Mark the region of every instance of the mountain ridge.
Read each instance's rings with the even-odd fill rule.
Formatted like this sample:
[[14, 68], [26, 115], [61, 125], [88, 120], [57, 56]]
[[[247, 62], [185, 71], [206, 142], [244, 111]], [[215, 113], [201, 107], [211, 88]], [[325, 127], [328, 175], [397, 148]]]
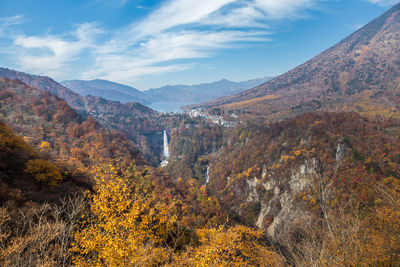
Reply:
[[201, 102], [207, 100], [215, 99], [224, 96], [230, 95], [247, 89], [271, 79], [272, 77], [267, 77], [252, 79], [244, 81], [236, 82], [226, 79], [222, 79], [214, 82], [189, 85], [178, 84], [176, 85], [168, 85], [158, 88], [152, 88], [142, 92], [147, 95], [148, 99], [152, 98], [154, 102], [168, 102], [172, 101], [181, 102]]
[[236, 82], [226, 79], [222, 79], [214, 82], [188, 85], [183, 84], [167, 85], [157, 88], [151, 88], [147, 90], [141, 91], [133, 87], [119, 83], [101, 79], [91, 80], [70, 80], [62, 81], [61, 84], [74, 92], [84, 96], [93, 96], [102, 97], [109, 100], [118, 101], [122, 103], [129, 102], [137, 102], [146, 105], [159, 102], [199, 102], [212, 100], [217, 98], [234, 94], [258, 85], [273, 78], [267, 77], [252, 79], [244, 81]]
[[[280, 119], [309, 111], [324, 110], [333, 111], [342, 109], [350, 111], [357, 111], [358, 98], [362, 97], [363, 92], [370, 91], [374, 94], [384, 93], [381, 96], [377, 95], [371, 100], [380, 105], [395, 106], [398, 101], [397, 79], [400, 75], [400, 62], [399, 58], [400, 46], [400, 4], [397, 4], [386, 12], [357, 31], [313, 58], [293, 69], [265, 83], [235, 95], [196, 105], [189, 106], [189, 108], [217, 109], [247, 113], [257, 116], [265, 116], [275, 119]], [[280, 97], [265, 100], [260, 98], [275, 95]], [[394, 97], [388, 98], [389, 94]]]
[[101, 97], [93, 96], [82, 96], [65, 87], [48, 77], [44, 76], [34, 75], [0, 67], [0, 77], [5, 77], [11, 79], [16, 79], [33, 87], [41, 89], [50, 93], [66, 101], [66, 103], [78, 112], [84, 117], [90, 116], [103, 125], [111, 129], [118, 130], [124, 133], [134, 144], [138, 146], [150, 164], [157, 165], [162, 151], [162, 131], [163, 127], [160, 118], [161, 114], [137, 102], [133, 102], [121, 103], [117, 101], [108, 100]]
[[90, 95], [104, 98], [110, 100], [118, 101], [122, 103], [129, 102], [137, 102], [145, 105], [150, 103], [149, 102], [144, 94], [136, 88], [118, 83], [106, 80], [98, 79], [93, 80], [68, 80], [60, 82], [62, 85], [83, 96], [88, 96]]

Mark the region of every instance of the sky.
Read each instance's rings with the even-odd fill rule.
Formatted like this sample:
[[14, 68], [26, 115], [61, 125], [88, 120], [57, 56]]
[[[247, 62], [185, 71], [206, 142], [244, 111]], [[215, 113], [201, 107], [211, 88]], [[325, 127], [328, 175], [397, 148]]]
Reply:
[[104, 79], [129, 85], [141, 90], [176, 84], [195, 84], [225, 79], [240, 81], [282, 74], [320, 53], [386, 11], [400, 1], [386, 0], [158, 0], [0, 0], [0, 66], [35, 74], [49, 76], [58, 81], [77, 79]]

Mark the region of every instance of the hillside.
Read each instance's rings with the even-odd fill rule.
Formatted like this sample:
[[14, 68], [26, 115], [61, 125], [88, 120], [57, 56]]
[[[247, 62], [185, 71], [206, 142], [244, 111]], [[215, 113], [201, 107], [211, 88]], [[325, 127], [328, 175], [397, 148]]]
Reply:
[[235, 82], [224, 79], [216, 82], [193, 85], [170, 85], [158, 88], [143, 91], [149, 101], [154, 102], [189, 102], [198, 103], [213, 100], [222, 97], [232, 95], [261, 84], [271, 79], [271, 76], [262, 78], [239, 82]]
[[79, 80], [62, 81], [61, 84], [66, 87], [83, 96], [96, 96], [101, 97], [105, 99], [111, 100], [118, 101], [122, 103], [129, 102], [137, 102], [145, 105], [150, 103], [149, 102], [144, 94], [138, 90], [132, 87], [117, 83], [98, 79], [89, 81]]
[[129, 139], [136, 144], [145, 156], [149, 163], [153, 165], [158, 165], [162, 151], [162, 131], [165, 126], [163, 122], [167, 116], [161, 115], [157, 112], [139, 103], [121, 103], [117, 101], [107, 100], [103, 98], [94, 96], [82, 96], [65, 87], [48, 77], [33, 75], [4, 68], [0, 68], [0, 77], [6, 77], [12, 79], [17, 79], [29, 85], [49, 92], [65, 100], [66, 103], [85, 117], [90, 116], [108, 128], [121, 131], [128, 136]]
[[211, 102], [192, 106], [191, 108], [205, 108], [211, 110], [216, 110], [220, 109], [229, 112], [248, 114], [255, 116], [262, 116], [277, 120], [298, 114], [318, 110], [325, 110], [334, 111], [339, 110], [356, 111], [367, 116], [374, 112], [387, 116], [398, 116], [399, 101], [400, 63], [399, 59], [400, 45], [400, 3], [382, 15], [331, 48], [296, 68], [264, 84], [238, 94]]
[[[110, 204], [112, 213], [102, 217], [111, 222], [117, 215], [125, 230], [121, 230], [122, 234], [133, 233], [122, 248], [131, 249], [128, 245], [132, 240], [141, 241], [137, 234], [139, 229], [146, 230], [145, 240], [141, 242], [139, 248], [144, 250], [137, 256], [142, 260], [143, 253], [163, 248], [164, 253], [172, 259], [173, 254], [180, 255], [184, 246], [191, 246], [191, 240], [201, 238], [195, 228], [209, 224], [221, 224], [226, 216], [217, 200], [195, 181], [180, 181], [178, 186], [167, 176], [159, 170], [134, 164], [142, 164], [138, 157], [133, 158], [128, 150], [130, 144], [116, 134], [109, 136], [113, 146], [110, 152], [106, 132], [92, 119], [88, 125], [84, 120], [81, 127], [75, 124], [74, 111], [65, 106], [65, 102], [41, 90], [27, 86], [18, 81], [0, 79], [1, 119], [9, 121], [20, 134], [26, 133], [23, 138], [15, 134], [7, 124], [0, 121], [0, 266], [32, 266], [42, 264], [50, 266], [71, 266], [76, 263], [79, 254], [85, 255], [85, 251], [77, 250], [75, 254], [71, 249], [86, 245], [86, 240], [77, 238], [79, 230], [84, 234], [86, 227], [91, 227], [83, 220], [91, 220], [93, 227], [97, 225], [96, 214], [91, 214], [92, 197], [97, 197], [102, 208]], [[136, 203], [143, 203], [139, 218], [135, 218], [125, 210], [117, 209], [113, 206], [127, 203], [131, 211], [136, 211]], [[160, 235], [162, 239], [155, 245], [151, 246], [145, 241], [153, 235]], [[82, 168], [83, 162], [90, 172], [78, 174], [75, 168]], [[86, 262], [95, 256], [95, 252], [89, 257], [83, 257]], [[130, 197], [124, 202], [127, 196], [136, 198], [133, 206]], [[68, 114], [54, 109], [56, 105]], [[37, 147], [36, 138], [43, 140]], [[168, 233], [165, 235], [159, 234], [155, 230]], [[70, 131], [80, 136], [71, 136]], [[123, 182], [125, 187], [117, 187]], [[108, 250], [106, 246], [96, 246]], [[259, 243], [266, 245], [260, 238]], [[84, 132], [89, 127], [90, 133]], [[114, 239], [109, 241], [114, 246]], [[98, 198], [106, 194], [106, 198]], [[84, 150], [79, 148], [84, 144]]]
[[70, 174], [67, 174], [65, 169], [58, 167], [50, 162], [55, 160], [51, 159], [45, 159], [47, 155], [43, 155], [41, 151], [28, 144], [24, 139], [16, 135], [7, 124], [0, 122], [0, 207], [4, 202], [11, 201], [15, 201], [21, 204], [30, 201], [41, 202], [57, 202], [62, 198], [82, 192], [88, 188], [88, 184], [83, 183]]
[[47, 92], [27, 85], [17, 80], [11, 80], [1, 77], [0, 82], [0, 119], [10, 125], [15, 132], [26, 139], [28, 143], [41, 152], [43, 157], [52, 161], [66, 172], [73, 176], [87, 176], [90, 169], [97, 162], [101, 162], [105, 159], [116, 159], [120, 158], [129, 161], [135, 160], [140, 166], [146, 163], [144, 157], [135, 145], [119, 132], [108, 130], [90, 117], [86, 120], [68, 106], [66, 102]]
[[[358, 214], [360, 224], [368, 226], [375, 223], [365, 221], [374, 218], [374, 209], [379, 209], [387, 183], [397, 183], [400, 176], [399, 132], [400, 128], [400, 120], [375, 121], [364, 118], [355, 113], [308, 113], [270, 125], [252, 125], [240, 127], [227, 137], [227, 143], [210, 161], [208, 189], [219, 198], [223, 207], [231, 212], [231, 216], [238, 219], [243, 223], [264, 229], [268, 237], [295, 253], [297, 245], [305, 245], [299, 249], [321, 249], [320, 245], [311, 243], [321, 234], [317, 221], [325, 224], [326, 242], [332, 238], [338, 243], [345, 229], [358, 236], [352, 227]], [[328, 228], [334, 225], [335, 229], [330, 237]], [[354, 219], [345, 218], [343, 214], [347, 214]], [[377, 253], [371, 254], [374, 258]]]

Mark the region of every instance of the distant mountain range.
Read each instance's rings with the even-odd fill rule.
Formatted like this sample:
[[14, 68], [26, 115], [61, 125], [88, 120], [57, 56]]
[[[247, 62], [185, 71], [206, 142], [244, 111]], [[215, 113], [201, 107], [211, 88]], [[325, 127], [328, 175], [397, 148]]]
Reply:
[[122, 103], [127, 102], [137, 102], [143, 104], [149, 104], [145, 96], [142, 92], [135, 88], [121, 84], [104, 80], [97, 79], [89, 81], [79, 80], [75, 80], [65, 81], [61, 82], [61, 84], [79, 94], [83, 96], [87, 96], [90, 95], [95, 96], [102, 97], [106, 99], [118, 101]]
[[151, 89], [144, 91], [140, 91], [135, 88], [121, 84], [104, 80], [93, 80], [89, 81], [79, 80], [73, 80], [61, 82], [64, 86], [83, 96], [96, 96], [111, 100], [120, 101], [121, 103], [128, 102], [137, 102], [146, 105], [158, 102], [172, 102], [177, 103], [188, 102], [197, 103], [209, 101], [222, 97], [232, 95], [261, 84], [271, 79], [271, 77], [265, 77], [241, 82], [235, 82], [224, 79], [216, 82], [199, 84], [197, 85], [170, 85], [159, 88]]
[[150, 89], [143, 92], [151, 103], [158, 102], [196, 102], [198, 103], [208, 101], [222, 97], [232, 95], [261, 84], [272, 79], [272, 77], [266, 77], [240, 82], [235, 82], [225, 79], [210, 83], [206, 83], [195, 85], [176, 85], [172, 86], [170, 85], [154, 89]]
[[186, 108], [199, 108], [257, 116], [278, 120], [307, 112], [322, 110], [333, 111], [342, 110], [359, 112], [364, 115], [395, 115], [398, 111], [400, 100], [400, 5], [399, 3], [385, 13], [340, 42], [312, 59], [290, 71], [274, 79], [256, 87], [232, 96], [223, 98], [210, 102], [192, 106]]

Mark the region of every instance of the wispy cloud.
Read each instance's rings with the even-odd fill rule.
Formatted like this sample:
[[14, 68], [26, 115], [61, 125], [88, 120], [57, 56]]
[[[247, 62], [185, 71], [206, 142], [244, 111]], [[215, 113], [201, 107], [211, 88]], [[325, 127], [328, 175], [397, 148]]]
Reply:
[[130, 2], [130, 0], [111, 0], [113, 1], [107, 0], [92, 0], [86, 3], [81, 6], [81, 9], [86, 9], [91, 8], [98, 5], [102, 5], [113, 8], [121, 8], [125, 6], [126, 4]]
[[176, 61], [210, 57], [219, 49], [233, 48], [236, 42], [237, 47], [241, 42], [253, 42], [266, 41], [265, 32], [254, 32], [248, 33], [241, 31], [199, 32], [194, 31], [182, 31], [178, 33], [172, 32], [166, 32], [150, 37], [145, 41], [143, 41], [137, 46], [132, 47], [128, 45], [122, 47], [119, 42], [98, 47], [96, 51], [96, 68], [83, 73], [83, 77], [87, 79], [102, 77], [107, 79], [119, 81], [127, 83], [135, 79], [144, 75], [155, 74], [160, 74], [168, 72], [188, 69], [196, 65], [192, 62], [184, 63], [177, 63]]
[[6, 17], [0, 18], [0, 36], [6, 35], [7, 30], [8, 32], [11, 26], [21, 24], [25, 22], [26, 21], [23, 15], [18, 14], [10, 17]]
[[150, 8], [146, 6], [142, 5], [136, 5], [136, 8], [140, 9], [149, 10]]
[[[231, 49], [258, 42], [267, 42], [271, 33], [270, 22], [278, 20], [298, 19], [305, 16], [308, 10], [315, 7], [320, 0], [253, 0], [249, 1], [237, 0], [166, 0], [142, 20], [134, 22], [120, 29], [111, 31], [101, 30], [94, 24], [82, 24], [73, 32], [60, 36], [49, 35], [43, 36], [19, 36], [15, 38], [14, 43], [18, 51], [17, 61], [24, 70], [53, 75], [57, 78], [75, 62], [84, 57], [91, 57], [93, 64], [84, 67], [81, 72], [81, 78], [89, 79], [94, 78], [104, 78], [129, 83], [144, 75], [157, 74], [187, 69], [196, 66], [195, 59], [210, 57], [222, 49]], [[101, 31], [103, 38], [98, 38]]]
[[399, 3], [399, 1], [397, 0], [365, 0], [370, 3], [379, 5], [384, 6], [388, 6], [393, 5], [397, 3]]
[[95, 45], [94, 41], [97, 34], [101, 34], [101, 30], [97, 29], [95, 23], [86, 23], [77, 26], [76, 30], [65, 36], [56, 36], [52, 35], [40, 36], [26, 36], [22, 35], [14, 37], [14, 42], [15, 48], [13, 52], [18, 64], [25, 70], [57, 77], [61, 76], [64, 72], [68, 72], [70, 68], [69, 64], [80, 59], [84, 50], [89, 49], [94, 49]]

